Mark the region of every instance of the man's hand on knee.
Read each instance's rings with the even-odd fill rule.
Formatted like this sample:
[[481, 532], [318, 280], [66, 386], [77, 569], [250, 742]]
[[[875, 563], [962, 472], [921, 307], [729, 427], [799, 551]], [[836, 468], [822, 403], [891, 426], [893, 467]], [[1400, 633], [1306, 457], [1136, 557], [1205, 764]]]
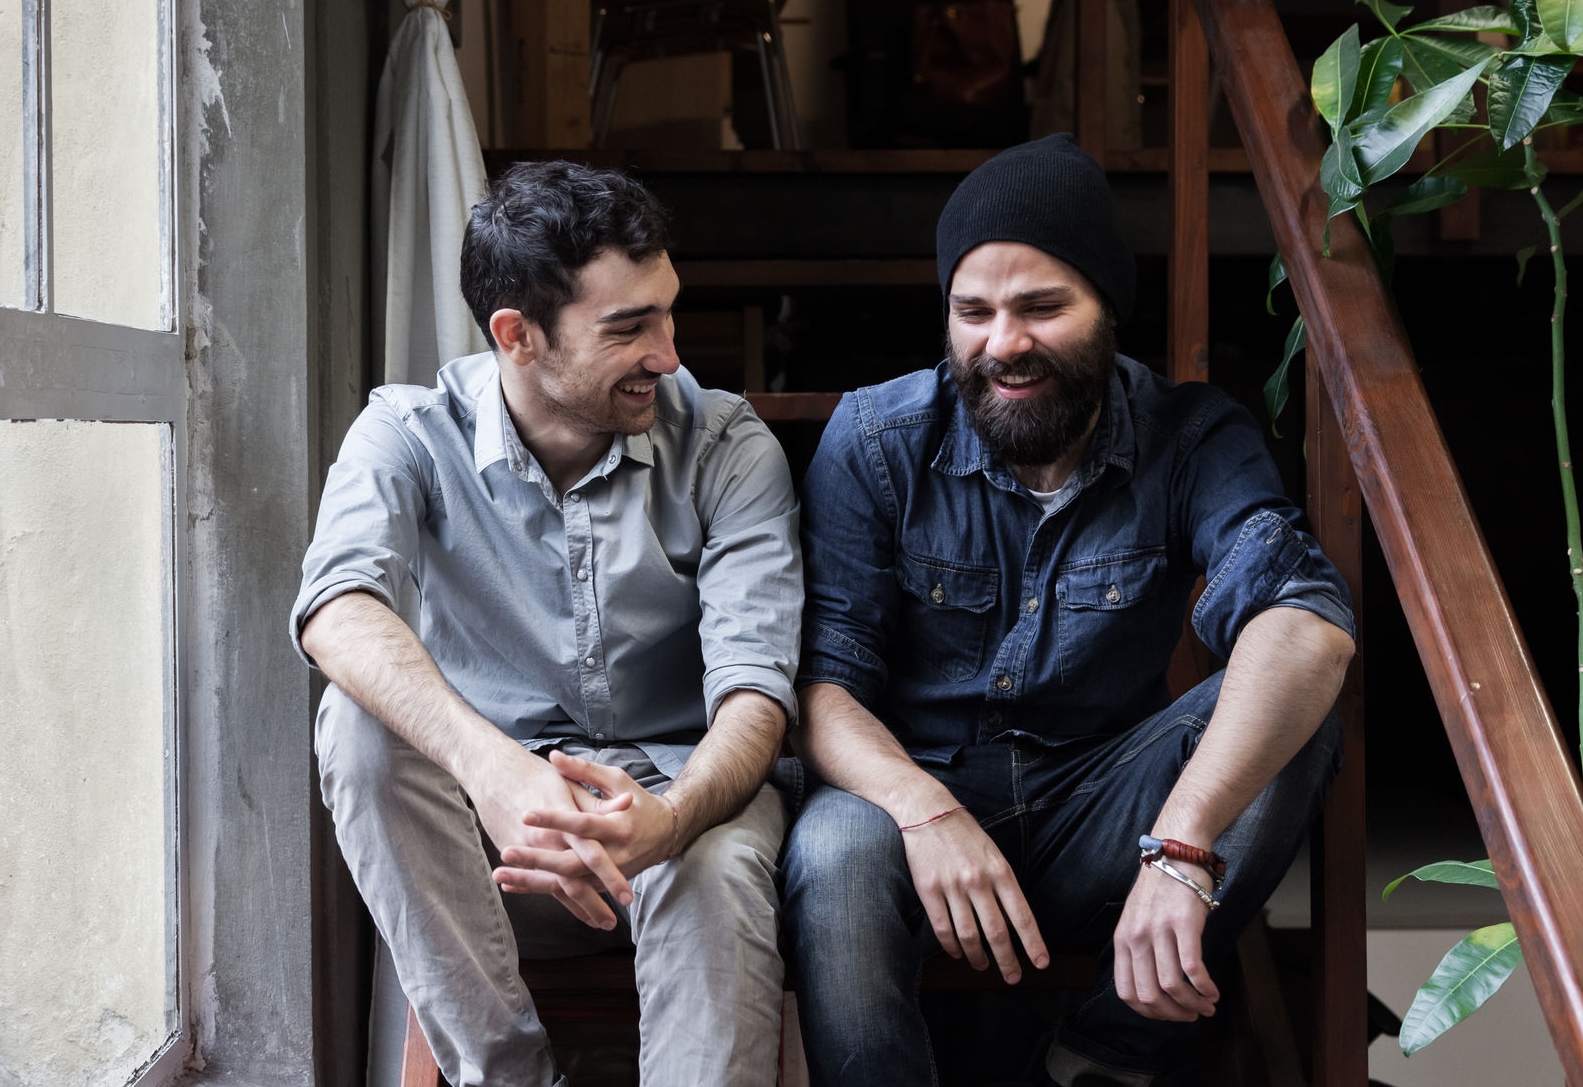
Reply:
[[958, 811], [903, 831], [906, 855], [914, 886], [942, 949], [954, 958], [966, 957], [976, 969], [987, 969], [991, 955], [1007, 983], [1016, 983], [1021, 978], [1021, 966], [1012, 937], [1014, 931], [1036, 969], [1048, 966], [1049, 955], [1034, 918], [1011, 867], [989, 837], [967, 811]]
[[[1129, 894], [1114, 936], [1114, 976], [1118, 996], [1131, 1008], [1147, 1018], [1185, 1022], [1212, 1015], [1220, 995], [1202, 960], [1202, 934], [1209, 911], [1191, 888], [1144, 867]], [[1202, 886], [1212, 886], [1209, 872], [1179, 861], [1176, 865]]]

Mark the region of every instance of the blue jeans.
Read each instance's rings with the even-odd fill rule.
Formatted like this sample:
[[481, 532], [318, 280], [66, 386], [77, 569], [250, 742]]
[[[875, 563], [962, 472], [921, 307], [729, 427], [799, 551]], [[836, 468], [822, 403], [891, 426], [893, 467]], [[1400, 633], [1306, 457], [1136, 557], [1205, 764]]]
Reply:
[[[1147, 1020], [1119, 1001], [1113, 984], [1111, 934], [1139, 869], [1137, 838], [1148, 830], [1202, 735], [1219, 693], [1218, 674], [1126, 733], [1049, 747], [1021, 739], [960, 748], [924, 765], [980, 823], [1013, 867], [1051, 951], [1099, 952], [1099, 979], [1090, 997], [1062, 1026], [1058, 1043], [1081, 1059], [1153, 1076], [1192, 1058], [1202, 1025]], [[934, 1084], [938, 1078], [917, 996], [922, 960], [940, 950], [911, 883], [900, 832], [884, 811], [844, 791], [820, 785], [810, 795], [787, 840], [784, 910], [805, 1046], [813, 1084]], [[1318, 808], [1339, 756], [1339, 723], [1332, 712], [1313, 738], [1212, 846], [1229, 861], [1219, 909], [1209, 914], [1204, 935], [1206, 963], [1214, 974], [1286, 872]]]

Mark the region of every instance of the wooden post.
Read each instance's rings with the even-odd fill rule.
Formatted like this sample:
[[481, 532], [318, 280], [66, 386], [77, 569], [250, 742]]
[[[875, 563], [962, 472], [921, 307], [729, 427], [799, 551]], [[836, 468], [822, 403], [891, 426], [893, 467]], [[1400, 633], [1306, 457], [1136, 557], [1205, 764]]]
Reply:
[[[508, 0], [516, 62], [515, 109], [510, 112], [510, 146], [522, 148], [586, 149], [590, 141], [590, 13], [586, 0]], [[505, 79], [509, 91], [511, 81], [509, 75]]]
[[[1311, 839], [1311, 955], [1313, 967], [1313, 1083], [1327, 1087], [1364, 1087], [1367, 1083], [1366, 840], [1362, 660], [1355, 656], [1337, 703], [1342, 728], [1343, 760]], [[1362, 495], [1331, 399], [1321, 381], [1319, 361], [1310, 354], [1306, 367], [1307, 513], [1321, 547], [1348, 583], [1360, 642], [1362, 623]]]
[[1076, 15], [1077, 30], [1076, 69], [1076, 123], [1078, 144], [1103, 167], [1108, 140], [1106, 116], [1108, 0], [1079, 0]]
[[1190, 0], [1170, 0], [1170, 55], [1169, 66], [1171, 123], [1169, 144], [1170, 220], [1168, 327], [1167, 351], [1168, 373], [1173, 381], [1208, 380], [1207, 340], [1208, 336], [1208, 49], [1201, 27]]

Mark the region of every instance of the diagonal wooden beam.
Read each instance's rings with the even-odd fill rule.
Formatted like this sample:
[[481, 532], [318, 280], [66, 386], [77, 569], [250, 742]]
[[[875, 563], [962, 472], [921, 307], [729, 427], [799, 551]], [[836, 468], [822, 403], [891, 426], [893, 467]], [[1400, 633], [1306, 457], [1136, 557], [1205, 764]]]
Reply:
[[1325, 140], [1278, 17], [1268, 0], [1198, 0], [1198, 9], [1308, 330], [1310, 364], [1318, 367], [1343, 434], [1498, 877], [1568, 1082], [1583, 1085], [1583, 906], [1577, 896], [1575, 870], [1583, 844], [1583, 789], [1424, 390], [1407, 341], [1360, 232], [1346, 216], [1332, 222], [1330, 256], [1321, 252], [1327, 201], [1317, 179]]

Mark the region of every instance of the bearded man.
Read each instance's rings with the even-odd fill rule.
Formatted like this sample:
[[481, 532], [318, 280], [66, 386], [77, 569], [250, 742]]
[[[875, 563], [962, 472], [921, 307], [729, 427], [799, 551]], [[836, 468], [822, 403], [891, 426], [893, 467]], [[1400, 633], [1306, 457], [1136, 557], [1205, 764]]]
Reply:
[[[1100, 950], [1101, 971], [1092, 996], [1063, 1022], [1036, 1078], [1065, 1086], [1197, 1082], [1198, 1037], [1220, 998], [1214, 977], [1229, 950], [1287, 870], [1335, 769], [1339, 733], [1332, 707], [1354, 645], [1345, 583], [1300, 526], [1250, 414], [1206, 384], [1174, 385], [1115, 352], [1114, 326], [1133, 306], [1134, 272], [1100, 167], [1063, 135], [1006, 150], [969, 175], [946, 204], [936, 236], [950, 357], [938, 367], [845, 396], [804, 481], [805, 616], [796, 750], [819, 779], [788, 839], [785, 900], [804, 1037], [814, 1084], [929, 1084], [937, 1079], [916, 987], [922, 957], [940, 950], [1018, 981], [1026, 967], [1045, 968], [1052, 950]], [[1194, 581], [1208, 578], [1191, 621], [1226, 669], [1172, 702], [1165, 675]]]

